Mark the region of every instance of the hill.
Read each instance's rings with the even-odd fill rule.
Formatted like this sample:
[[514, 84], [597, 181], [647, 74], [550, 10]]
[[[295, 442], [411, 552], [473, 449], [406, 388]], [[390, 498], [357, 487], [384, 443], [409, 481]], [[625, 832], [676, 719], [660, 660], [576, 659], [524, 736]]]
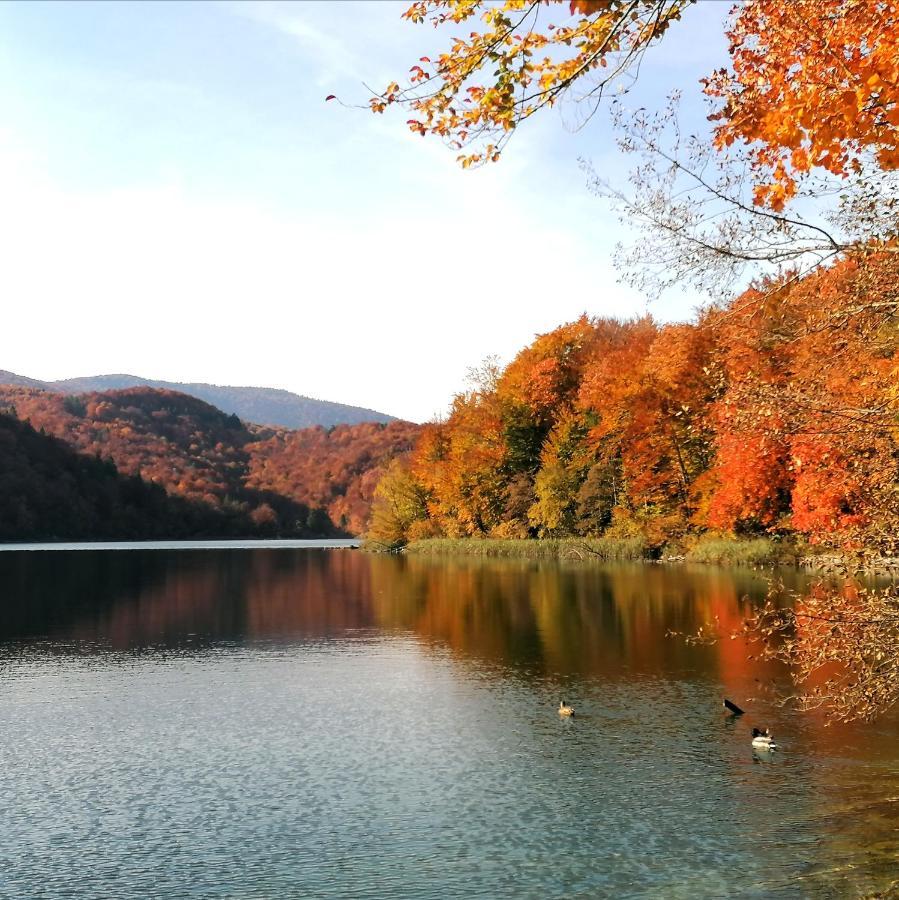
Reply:
[[389, 424], [365, 423], [351, 426], [342, 425], [332, 429], [312, 428], [295, 431], [280, 430], [248, 447], [250, 458], [247, 485], [256, 489], [275, 492], [296, 502], [325, 509], [334, 526], [359, 535], [367, 525], [375, 488], [391, 459], [410, 451], [421, 427], [397, 420]]
[[[10, 415], [0, 414], [0, 540], [7, 541], [197, 538], [269, 536], [272, 530], [255, 523], [247, 512], [238, 508], [217, 509], [204, 502], [169, 496], [164, 489], [137, 476], [122, 476], [111, 461], [79, 454], [61, 440], [41, 433]], [[304, 527], [291, 536], [313, 536]]]
[[55, 390], [50, 384], [22, 376], [16, 374], [5, 370], [0, 370], [0, 385], [7, 385], [23, 387], [30, 387], [45, 390]]
[[395, 417], [373, 410], [301, 396], [285, 390], [259, 387], [224, 386], [202, 383], [180, 383], [149, 379], [126, 374], [101, 375], [44, 382], [0, 370], [0, 384], [30, 387], [66, 394], [77, 394], [143, 387], [149, 387], [177, 392], [198, 398], [226, 412], [235, 414], [245, 421], [261, 424], [296, 429], [316, 426], [331, 427], [342, 424], [396, 421]]
[[320, 535], [361, 532], [367, 519], [374, 488], [389, 459], [410, 449], [419, 427], [402, 422], [343, 425], [329, 431], [319, 428], [290, 431], [248, 424], [197, 398], [167, 390], [140, 388], [72, 395], [28, 387], [0, 386], [0, 408], [60, 439], [80, 453], [112, 461], [120, 472], [160, 485], [166, 492], [223, 512], [236, 511], [250, 516], [255, 525], [286, 536], [299, 530]]

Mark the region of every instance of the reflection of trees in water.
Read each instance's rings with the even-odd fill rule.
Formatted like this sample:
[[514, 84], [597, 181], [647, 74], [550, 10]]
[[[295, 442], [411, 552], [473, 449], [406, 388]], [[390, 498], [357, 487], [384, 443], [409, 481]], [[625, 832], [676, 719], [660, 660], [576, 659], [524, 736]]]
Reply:
[[85, 551], [81, 552], [9, 552], [0, 554], [0, 635], [5, 639], [18, 638], [55, 633], [76, 619], [98, 615], [120, 602], [134, 601], [144, 592], [165, 581], [168, 565], [159, 554], [123, 554]]
[[372, 560], [372, 585], [376, 614], [382, 627], [410, 630], [424, 637], [445, 642], [455, 649], [491, 658], [530, 659], [534, 654], [536, 629], [533, 610], [528, 598], [526, 582], [514, 568], [498, 565], [479, 566], [455, 561], [434, 561], [415, 558], [394, 557]]
[[625, 668], [640, 672], [705, 667], [736, 675], [750, 672], [743, 642], [725, 640], [714, 647], [691, 647], [665, 636], [668, 631], [691, 632], [716, 616], [723, 628], [736, 628], [751, 608], [749, 599], [763, 598], [767, 582], [755, 573], [640, 564], [600, 565], [525, 561], [455, 560], [370, 555], [351, 551], [238, 550], [232, 551], [159, 551], [8, 554], [0, 559], [0, 583], [4, 588], [0, 625], [6, 638], [43, 634], [119, 647], [342, 635], [350, 630], [377, 627], [411, 632], [460, 652], [505, 664], [537, 667], [556, 672], [615, 673]]
[[380, 625], [408, 629], [465, 653], [503, 662], [537, 664], [556, 672], [614, 673], [626, 665], [630, 670], [647, 671], [720, 663], [740, 674], [750, 668], [745, 645], [737, 641], [700, 649], [665, 637], [667, 631], [690, 631], [716, 616], [724, 626], [738, 626], [753, 603], [766, 595], [766, 580], [752, 572], [723, 572], [710, 569], [643, 565], [561, 565], [518, 561], [444, 560], [390, 557], [371, 560], [373, 600]]
[[174, 557], [165, 562], [164, 574], [160, 582], [145, 586], [131, 598], [120, 596], [104, 610], [94, 610], [92, 615], [79, 617], [68, 630], [66, 637], [75, 640], [90, 640], [121, 648], [155, 645], [176, 646], [185, 642], [202, 643], [223, 638], [240, 638], [243, 628], [242, 599], [246, 590], [246, 569], [233, 559], [222, 559], [219, 565], [209, 566], [196, 554], [184, 553], [185, 559]]
[[115, 551], [0, 553], [0, 583], [3, 587], [3, 601], [0, 605], [0, 632], [5, 640], [43, 635], [66, 640], [96, 641], [121, 647], [181, 641], [188, 634], [232, 634], [241, 630], [242, 611], [240, 601], [245, 592], [244, 568], [232, 554], [221, 554], [213, 565], [203, 552]]
[[346, 551], [116, 551], [0, 554], [0, 636], [5, 640], [43, 635], [67, 641], [89, 641], [119, 647], [234, 641], [296, 635], [324, 636], [373, 625], [368, 558]]
[[368, 557], [362, 553], [345, 550], [322, 551], [316, 550], [294, 551], [255, 551], [249, 568], [245, 601], [247, 638], [259, 638], [298, 635], [323, 637], [340, 634], [348, 630], [373, 627], [374, 621], [372, 606]]

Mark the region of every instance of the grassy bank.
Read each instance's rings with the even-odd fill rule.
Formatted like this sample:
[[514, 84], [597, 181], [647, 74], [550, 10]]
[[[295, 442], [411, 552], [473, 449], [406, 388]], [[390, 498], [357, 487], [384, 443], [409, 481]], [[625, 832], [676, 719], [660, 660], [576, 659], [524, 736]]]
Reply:
[[644, 560], [708, 564], [729, 567], [755, 567], [796, 566], [823, 574], [863, 573], [899, 579], [899, 557], [888, 558], [828, 553], [785, 539], [734, 537], [707, 534], [698, 538], [694, 536], [660, 548], [641, 538], [612, 538], [510, 539], [472, 538], [460, 539], [438, 538], [413, 541], [406, 545], [398, 544], [390, 545], [371, 539], [362, 540], [361, 549], [370, 552], [404, 552], [424, 556], [463, 556], [489, 558], [594, 560], [609, 561]]
[[684, 558], [687, 562], [706, 563], [727, 566], [752, 566], [791, 565], [797, 563], [797, 554], [791, 545], [768, 538], [749, 538], [737, 539], [706, 536], [699, 539], [695, 545], [687, 551]]
[[[405, 546], [404, 552], [426, 556], [471, 556], [492, 558], [597, 560], [610, 561], [659, 559], [659, 550], [641, 538], [599, 538], [526, 539], [499, 539], [477, 538], [458, 539], [438, 538], [414, 541]], [[798, 563], [796, 550], [789, 544], [766, 538], [731, 539], [708, 535], [699, 539], [685, 552], [674, 554], [666, 549], [661, 554], [661, 561], [681, 561], [729, 566], [759, 566], [790, 565]], [[391, 549], [382, 544], [371, 543], [362, 548], [374, 551]]]
[[451, 539], [442, 538], [413, 541], [406, 546], [406, 551], [414, 554], [438, 556], [460, 555], [504, 558], [634, 560], [650, 558], [651, 554], [648, 544], [638, 538], [622, 539], [600, 538], [579, 538], [524, 540], [474, 539]]

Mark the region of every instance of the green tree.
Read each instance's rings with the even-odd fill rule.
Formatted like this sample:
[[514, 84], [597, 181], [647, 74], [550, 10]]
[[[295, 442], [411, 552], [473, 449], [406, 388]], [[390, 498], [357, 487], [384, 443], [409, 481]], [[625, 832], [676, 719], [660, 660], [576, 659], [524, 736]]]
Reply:
[[368, 536], [371, 540], [393, 547], [403, 546], [409, 538], [409, 528], [417, 521], [424, 520], [427, 516], [426, 491], [412, 476], [405, 462], [394, 458], [376, 487]]

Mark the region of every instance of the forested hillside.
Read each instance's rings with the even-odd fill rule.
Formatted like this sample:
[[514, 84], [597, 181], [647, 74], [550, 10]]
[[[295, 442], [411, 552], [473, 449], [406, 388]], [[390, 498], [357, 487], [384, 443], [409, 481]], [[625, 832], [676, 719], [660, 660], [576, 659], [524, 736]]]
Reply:
[[161, 486], [168, 494], [204, 504], [209, 509], [249, 516], [259, 533], [288, 535], [305, 534], [320, 535], [358, 533], [366, 522], [375, 485], [387, 460], [409, 450], [419, 427], [405, 423], [341, 426], [329, 432], [319, 427], [295, 432], [249, 425], [198, 399], [171, 391], [143, 388], [68, 396], [29, 387], [0, 387], [0, 408], [61, 439], [79, 453], [112, 461], [119, 471]]
[[26, 386], [66, 394], [78, 394], [144, 387], [150, 387], [182, 393], [205, 401], [228, 413], [234, 413], [246, 422], [297, 429], [318, 426], [331, 427], [341, 424], [396, 421], [394, 417], [373, 410], [298, 395], [285, 390], [260, 387], [225, 386], [203, 383], [180, 383], [149, 379], [126, 374], [100, 375], [49, 382], [44, 382], [0, 370], [0, 385]]
[[[63, 441], [37, 432], [30, 426], [9, 415], [0, 415], [0, 541], [132, 539], [264, 536], [273, 532], [257, 525], [247, 513], [235, 507], [225, 509], [180, 497], [169, 496], [163, 488], [138, 477], [119, 475], [114, 462], [77, 453]], [[308, 530], [303, 527], [295, 529], [294, 536], [307, 536]]]
[[709, 308], [694, 323], [661, 325], [648, 318], [625, 322], [584, 317], [539, 337], [504, 370], [487, 374], [479, 389], [457, 396], [447, 422], [426, 426], [407, 465], [394, 465], [379, 487], [374, 535], [390, 541], [427, 536], [478, 536], [511, 537], [585, 535], [641, 536], [657, 546], [709, 529], [732, 534], [795, 534], [815, 543], [895, 551], [899, 522], [899, 444], [897, 440], [899, 350], [895, 286], [899, 278], [899, 255], [889, 252], [860, 261], [846, 259], [802, 279], [760, 284], [731, 301]]
[[332, 429], [312, 428], [293, 431], [278, 431], [267, 438], [249, 446], [250, 465], [247, 483], [250, 487], [274, 492], [310, 506], [325, 508], [334, 525], [353, 534], [361, 534], [367, 524], [376, 485], [391, 460], [409, 452], [421, 427], [396, 420], [386, 425], [367, 423], [351, 426], [338, 426]]

